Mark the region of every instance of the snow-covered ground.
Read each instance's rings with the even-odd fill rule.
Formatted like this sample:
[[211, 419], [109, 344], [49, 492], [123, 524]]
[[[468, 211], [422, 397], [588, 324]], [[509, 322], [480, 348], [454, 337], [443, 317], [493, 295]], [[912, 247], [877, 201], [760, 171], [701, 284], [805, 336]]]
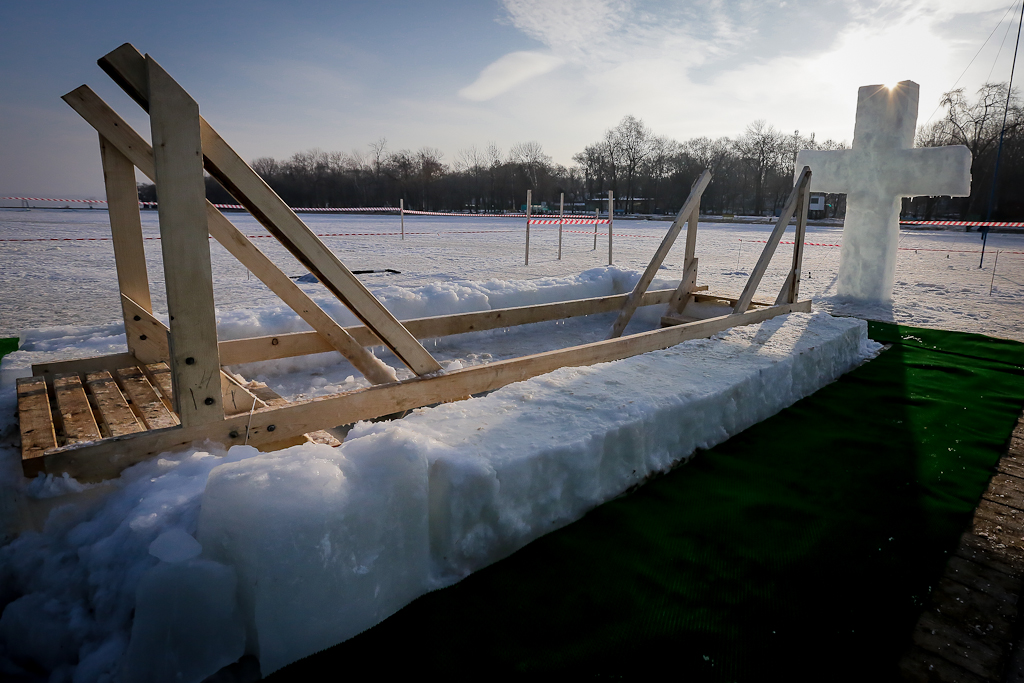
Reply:
[[[106, 212], [0, 211], [0, 240], [43, 239], [48, 241], [0, 241], [0, 335], [21, 335], [23, 346], [0, 365], [0, 517], [6, 537], [0, 555], [0, 676], [35, 671], [56, 680], [199, 680], [248, 651], [259, 655], [264, 673], [372, 625], [424, 591], [459, 579], [702, 448], [718, 443], [832, 380], [875, 351], [860, 320], [825, 316], [827, 310], [1024, 339], [1021, 320], [1024, 236], [992, 235], [988, 249], [1001, 252], [992, 295], [988, 295], [992, 261], [977, 269], [978, 236], [964, 233], [904, 233], [895, 304], [890, 310], [858, 310], [832, 302], [839, 247], [808, 246], [802, 295], [819, 299], [817, 314], [796, 314], [651, 354], [589, 368], [565, 369], [504, 388], [485, 397], [418, 411], [398, 422], [358, 425], [339, 449], [308, 445], [261, 456], [253, 448], [203, 445], [141, 463], [113, 482], [86, 487], [62, 478], [21, 479], [15, 442], [13, 379], [41, 360], [124, 351], [111, 249], [107, 236]], [[607, 268], [607, 238], [566, 232], [562, 262], [555, 259], [556, 232], [534, 228], [530, 267], [523, 266], [523, 221], [514, 219], [408, 218], [404, 242], [397, 238], [398, 217], [312, 216], [307, 221], [353, 270], [392, 268], [402, 273], [360, 276], [399, 318], [495, 308], [629, 291], [669, 223], [617, 221], [614, 268]], [[448, 369], [603, 339], [614, 317], [603, 315], [432, 340], [426, 346]], [[220, 334], [228, 339], [304, 329], [304, 325], [216, 244], [213, 251]], [[706, 224], [698, 240], [700, 283], [722, 292], [739, 292], [771, 226]], [[318, 396], [364, 385], [362, 378], [335, 353], [234, 368], [290, 397]], [[256, 241], [292, 276], [306, 272], [270, 238]], [[343, 324], [354, 318], [314, 283], [303, 286]], [[681, 245], [653, 287], [672, 286], [680, 274]], [[812, 227], [808, 242], [836, 246], [841, 230]], [[656, 327], [661, 310], [639, 310], [630, 332]], [[783, 275], [783, 266], [769, 270], [761, 297], [774, 297]], [[159, 240], [148, 241], [152, 279], [160, 282]], [[231, 216], [248, 235], [265, 234], [249, 217]], [[155, 213], [145, 213], [146, 234], [156, 237]], [[153, 286], [154, 303], [161, 309], [164, 293]], [[784, 245], [776, 261], [785, 265], [790, 247]]]
[[[991, 234], [983, 268], [978, 269], [981, 243], [978, 232], [901, 231], [893, 307], [864, 309], [833, 302], [842, 230], [838, 227], [808, 227], [801, 295], [813, 298], [819, 310], [1024, 340], [1024, 234]], [[565, 232], [562, 261], [557, 260], [557, 226], [532, 226], [530, 266], [524, 266], [524, 219], [486, 218], [406, 217], [406, 240], [398, 240], [399, 217], [306, 214], [302, 217], [316, 233], [344, 235], [322, 238], [352, 270], [396, 269], [402, 274], [379, 273], [359, 276], [370, 287], [429, 285], [453, 281], [528, 280], [572, 275], [607, 263], [607, 234], [599, 235], [597, 251], [593, 251], [593, 235]], [[0, 242], [0, 336], [14, 336], [27, 328], [93, 325], [116, 321], [120, 314], [110, 241]], [[771, 229], [771, 225], [702, 223], [698, 235], [699, 281], [717, 292], [739, 292]], [[0, 240], [110, 237], [106, 211], [0, 210]], [[217, 244], [212, 242], [216, 297], [220, 310], [231, 311], [277, 304], [276, 298]], [[627, 270], [643, 270], [668, 227], [667, 221], [615, 221], [614, 265]], [[256, 240], [289, 274], [302, 275], [306, 271], [271, 238]], [[789, 245], [783, 244], [762, 286], [762, 296], [774, 296], [780, 285]], [[247, 235], [267, 234], [248, 214], [227, 214]], [[159, 240], [146, 241], [153, 281], [160, 279]], [[681, 277], [682, 250], [674, 249], [666, 263], [664, 278]], [[155, 211], [143, 212], [144, 231], [150, 238], [159, 236]], [[153, 286], [153, 299], [158, 308], [165, 298], [161, 288]], [[323, 294], [323, 288], [310, 284], [309, 292]], [[991, 275], [997, 251], [999, 255], [994, 281]]]

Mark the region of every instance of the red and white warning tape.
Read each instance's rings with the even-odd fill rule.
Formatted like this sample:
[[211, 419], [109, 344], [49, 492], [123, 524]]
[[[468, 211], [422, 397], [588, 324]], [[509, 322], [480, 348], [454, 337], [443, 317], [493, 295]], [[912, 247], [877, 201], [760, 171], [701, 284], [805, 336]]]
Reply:
[[[562, 219], [535, 219], [531, 218], [529, 222], [532, 225], [556, 225], [560, 224], [567, 225], [582, 225], [587, 224], [591, 225], [595, 224], [595, 219], [593, 218], [586, 219], [582, 218]], [[599, 224], [607, 224], [609, 219], [601, 219], [596, 221]]]
[[963, 226], [1010, 227], [1024, 227], [1024, 222], [994, 222], [972, 221], [929, 221], [901, 220], [900, 224], [919, 225]]
[[78, 199], [56, 199], [48, 198], [26, 197], [0, 197], [0, 200], [34, 201], [57, 202], [72, 202], [79, 203], [102, 204], [108, 203], [104, 200]]

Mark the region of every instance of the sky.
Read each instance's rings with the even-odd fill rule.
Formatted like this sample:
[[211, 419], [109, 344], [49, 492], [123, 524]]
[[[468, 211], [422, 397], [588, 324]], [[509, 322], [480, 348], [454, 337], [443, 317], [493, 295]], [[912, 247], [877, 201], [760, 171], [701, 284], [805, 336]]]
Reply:
[[556, 163], [572, 165], [572, 157], [629, 114], [642, 120], [655, 132], [681, 141], [701, 135], [738, 137], [753, 120], [763, 119], [782, 131], [851, 142], [858, 86], [912, 80], [921, 84], [920, 125], [931, 117], [943, 92], [957, 85], [972, 93], [985, 81], [1008, 81], [1018, 17], [1005, 0], [526, 0], [329, 2], [325, 0], [164, 2], [10, 0], [0, 24], [0, 196], [104, 198], [96, 134], [59, 97], [85, 82], [148, 139], [149, 119], [96, 65], [96, 59], [127, 41], [157, 60], [199, 103], [202, 114], [245, 159], [270, 156], [280, 159], [310, 148], [368, 154], [371, 143], [386, 138], [388, 150], [438, 148], [452, 164], [465, 149], [537, 141]]

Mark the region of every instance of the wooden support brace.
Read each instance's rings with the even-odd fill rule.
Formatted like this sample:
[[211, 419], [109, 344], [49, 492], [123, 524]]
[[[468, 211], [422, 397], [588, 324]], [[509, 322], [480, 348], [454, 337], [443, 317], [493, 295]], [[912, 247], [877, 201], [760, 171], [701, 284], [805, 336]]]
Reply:
[[152, 307], [144, 248], [134, 164], [100, 133], [99, 139], [114, 254], [120, 292], [151, 312]]
[[[205, 169], [215, 178], [315, 276], [336, 296], [404, 363], [418, 375], [428, 374], [441, 370], [441, 366], [301, 220], [216, 132], [205, 120], [199, 117]], [[145, 109], [151, 106], [152, 84], [146, 82], [139, 64], [145, 59], [134, 47], [127, 43], [100, 59], [99, 65]]]
[[734, 312], [738, 314], [746, 311], [784, 233], [797, 208], [800, 198], [810, 183], [811, 173], [809, 167], [805, 167], [798, 179], [788, 199], [760, 257], [751, 274], [745, 287], [734, 308]]
[[[643, 295], [647, 290], [672, 247], [685, 222], [698, 210], [701, 196], [711, 179], [710, 170], [705, 170], [694, 184], [689, 196], [677, 215], [660, 245], [624, 305], [608, 336], [609, 340], [621, 336], [638, 306]], [[689, 248], [690, 232], [696, 233], [692, 228], [688, 233], [687, 243]], [[609, 193], [609, 206], [613, 199]]]
[[696, 290], [696, 279], [699, 260], [695, 257], [690, 259], [679, 284], [667, 306], [667, 313], [670, 315], [682, 312], [689, 303], [694, 300], [693, 294]]
[[[331, 348], [338, 351], [374, 385], [396, 380], [395, 372], [358, 343], [242, 233], [210, 201], [205, 201], [210, 234], [287, 305], [320, 334]], [[118, 150], [148, 177], [155, 178], [152, 147], [86, 85], [64, 95], [63, 99]], [[129, 346], [139, 338], [137, 334], [129, 337]], [[126, 322], [134, 316], [126, 316]]]

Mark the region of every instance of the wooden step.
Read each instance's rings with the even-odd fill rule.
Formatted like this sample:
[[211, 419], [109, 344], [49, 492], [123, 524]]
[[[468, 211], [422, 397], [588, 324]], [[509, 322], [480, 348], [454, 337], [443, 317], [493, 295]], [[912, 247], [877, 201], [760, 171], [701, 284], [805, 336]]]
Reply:
[[77, 373], [57, 374], [53, 381], [59, 416], [64, 435], [65, 445], [70, 445], [98, 440], [102, 437], [80, 377]]
[[173, 427], [180, 423], [176, 415], [170, 412], [162, 401], [141, 369], [137, 367], [117, 369], [118, 379], [133, 407], [133, 411], [142, 418], [144, 424], [149, 430]]
[[105, 431], [104, 436], [119, 436], [144, 431], [144, 428], [132, 411], [126, 399], [108, 371], [93, 372], [86, 375], [86, 384], [95, 404], [97, 413], [99, 414], [101, 431]]

